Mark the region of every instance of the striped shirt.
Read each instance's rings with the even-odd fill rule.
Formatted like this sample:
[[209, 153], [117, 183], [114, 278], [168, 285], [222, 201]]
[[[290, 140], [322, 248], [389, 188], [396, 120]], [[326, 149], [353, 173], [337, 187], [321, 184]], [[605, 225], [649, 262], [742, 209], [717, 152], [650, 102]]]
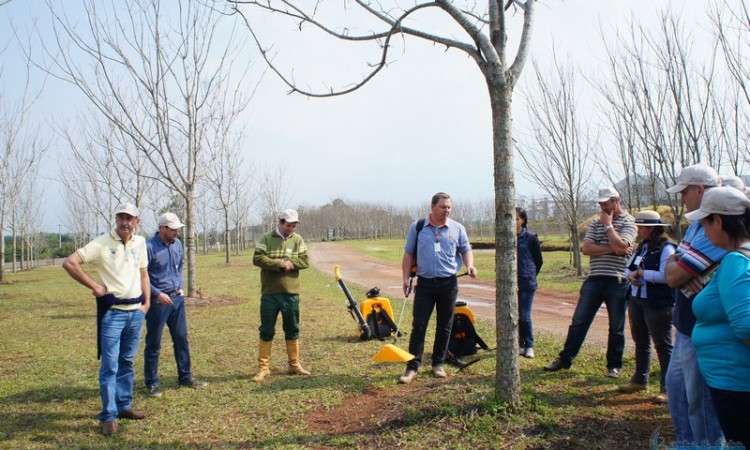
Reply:
[[[591, 256], [589, 268], [589, 276], [603, 276], [622, 277], [624, 272], [627, 259], [626, 255], [607, 254], [598, 256]], [[634, 217], [624, 212], [614, 219], [612, 224], [616, 233], [630, 244], [635, 241], [637, 234], [637, 230]], [[607, 235], [607, 231], [599, 219], [597, 219], [589, 225], [587, 232], [583, 240], [591, 240], [598, 245], [609, 245], [609, 241]]]
[[[677, 250], [681, 257], [677, 262], [678, 266], [694, 277], [701, 275], [716, 261], [721, 261], [727, 251], [714, 246], [705, 235], [705, 230], [699, 221], [693, 221], [685, 232]], [[673, 316], [673, 322], [676, 329], [684, 335], [691, 336], [696, 320], [692, 307], [692, 299], [678, 289], [675, 296], [676, 301]]]

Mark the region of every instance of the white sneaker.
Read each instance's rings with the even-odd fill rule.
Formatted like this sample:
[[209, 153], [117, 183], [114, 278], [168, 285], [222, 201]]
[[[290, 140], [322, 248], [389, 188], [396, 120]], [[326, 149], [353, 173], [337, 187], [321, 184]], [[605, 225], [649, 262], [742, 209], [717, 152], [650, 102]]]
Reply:
[[535, 355], [533, 347], [529, 347], [527, 348], [526, 348], [524, 353], [523, 356], [527, 358], [531, 359], [535, 357]]
[[408, 384], [416, 377], [417, 373], [415, 370], [410, 369], [406, 369], [406, 370], [403, 375], [399, 377], [398, 383], [401, 384]]
[[526, 348], [524, 347], [519, 347], [519, 353], [517, 353], [521, 356], [524, 356], [526, 351]]
[[436, 378], [447, 378], [447, 374], [444, 369], [445, 368], [441, 365], [435, 365], [437, 366], [433, 366], [432, 371], [433, 376]]

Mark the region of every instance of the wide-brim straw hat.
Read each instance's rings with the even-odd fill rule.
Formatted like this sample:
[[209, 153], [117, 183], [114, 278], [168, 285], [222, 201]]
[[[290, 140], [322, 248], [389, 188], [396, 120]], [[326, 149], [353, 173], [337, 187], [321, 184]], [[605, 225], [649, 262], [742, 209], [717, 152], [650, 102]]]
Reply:
[[637, 226], [651, 226], [649, 227], [664, 226], [669, 227], [671, 224], [664, 223], [661, 219], [660, 215], [657, 211], [649, 210], [639, 211], [636, 217], [635, 222]]

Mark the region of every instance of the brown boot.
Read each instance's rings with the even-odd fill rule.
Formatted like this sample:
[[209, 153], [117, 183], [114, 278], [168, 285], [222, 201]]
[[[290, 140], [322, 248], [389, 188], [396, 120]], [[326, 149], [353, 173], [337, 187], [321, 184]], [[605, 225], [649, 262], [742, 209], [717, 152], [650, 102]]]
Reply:
[[289, 369], [289, 374], [310, 375], [310, 372], [304, 369], [301, 365], [299, 358], [299, 340], [286, 340], [286, 345], [288, 357]]
[[261, 339], [259, 342], [258, 372], [252, 379], [253, 382], [262, 382], [266, 376], [270, 375], [269, 363], [271, 355], [272, 349], [272, 341], [265, 341]]

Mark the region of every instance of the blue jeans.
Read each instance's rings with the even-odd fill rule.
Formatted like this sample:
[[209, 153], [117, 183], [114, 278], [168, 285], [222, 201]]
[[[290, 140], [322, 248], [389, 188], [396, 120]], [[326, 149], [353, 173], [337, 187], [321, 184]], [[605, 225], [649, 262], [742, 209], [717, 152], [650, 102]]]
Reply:
[[559, 356], [565, 366], [569, 367], [579, 352], [589, 329], [602, 303], [606, 303], [609, 321], [609, 329], [607, 351], [607, 369], [622, 368], [623, 355], [625, 344], [624, 329], [627, 305], [626, 292], [628, 285], [625, 281], [620, 282], [617, 277], [603, 276], [589, 276], [582, 284], [579, 298], [567, 336], [564, 347]]
[[675, 343], [666, 377], [666, 383], [669, 400], [669, 410], [675, 430], [677, 443], [690, 443], [701, 444], [705, 442], [715, 444], [723, 439], [723, 434], [711, 400], [709, 388], [699, 370], [696, 354], [690, 337], [677, 331]]
[[144, 380], [147, 387], [159, 384], [158, 370], [163, 330], [165, 325], [168, 327], [173, 344], [173, 350], [178, 372], [178, 383], [182, 384], [187, 383], [192, 379], [190, 353], [187, 328], [184, 296], [171, 296], [173, 305], [162, 305], [153, 300], [146, 316], [147, 333], [144, 354]]
[[120, 412], [131, 408], [133, 395], [134, 371], [133, 363], [140, 341], [144, 314], [140, 309], [133, 311], [123, 311], [112, 308], [103, 316], [101, 324], [101, 364], [99, 374], [100, 393], [102, 402], [102, 410], [99, 415], [99, 421], [106, 421], [115, 420]]
[[533, 328], [531, 318], [531, 311], [535, 293], [535, 290], [518, 290], [518, 305], [519, 317], [518, 321], [519, 343], [519, 347], [524, 348], [532, 348], [534, 343]]
[[409, 352], [416, 357], [407, 363], [407, 369], [417, 370], [422, 362], [426, 333], [428, 325], [433, 309], [436, 310], [437, 321], [432, 356], [432, 366], [444, 364], [448, 348], [458, 290], [457, 280], [454, 276], [449, 278], [432, 280], [420, 278], [416, 287], [413, 306], [413, 320], [409, 346]]

